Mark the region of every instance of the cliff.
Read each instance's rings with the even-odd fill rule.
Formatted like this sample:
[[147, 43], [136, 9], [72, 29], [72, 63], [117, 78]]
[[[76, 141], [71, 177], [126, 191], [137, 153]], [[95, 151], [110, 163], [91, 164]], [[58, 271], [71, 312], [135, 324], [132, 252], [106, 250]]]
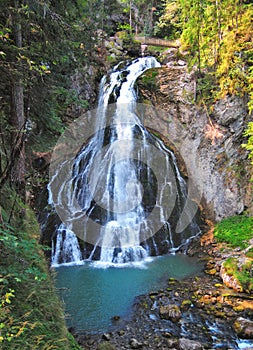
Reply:
[[241, 213], [246, 210], [252, 213], [252, 188], [250, 181], [252, 170], [247, 157], [247, 152], [240, 146], [245, 140], [243, 134], [249, 118], [247, 107], [247, 98], [234, 97], [229, 96], [221, 100], [215, 101], [209, 110], [204, 106], [196, 103], [196, 80], [194, 72], [189, 73], [185, 62], [177, 59], [172, 55], [168, 63], [160, 68], [146, 72], [141, 77], [138, 82], [139, 100], [145, 107], [144, 124], [156, 134], [160, 136], [166, 144], [174, 150], [182, 171], [191, 180], [190, 189], [191, 195], [202, 210], [206, 219], [213, 221], [218, 221], [225, 217]]

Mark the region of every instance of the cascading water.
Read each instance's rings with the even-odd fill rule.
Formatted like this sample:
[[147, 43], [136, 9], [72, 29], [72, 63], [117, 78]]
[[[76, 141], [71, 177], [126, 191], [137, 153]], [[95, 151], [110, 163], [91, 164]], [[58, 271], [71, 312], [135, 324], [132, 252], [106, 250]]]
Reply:
[[[77, 154], [70, 168], [70, 175], [59, 181], [57, 178], [62, 169], [52, 177], [49, 186], [49, 200], [51, 204], [59, 208], [66, 207], [71, 209], [67, 219], [59, 228], [53, 245], [52, 264], [57, 265], [61, 263], [77, 262], [85, 259], [113, 263], [123, 263], [143, 260], [149, 256], [164, 254], [177, 249], [189, 239], [199, 233], [199, 226], [192, 220], [186, 229], [179, 233], [175, 233], [175, 225], [180, 218], [187, 196], [186, 184], [179, 172], [174, 154], [164, 146], [160, 140], [148, 132], [141, 123], [136, 111], [136, 92], [134, 88], [135, 81], [142, 73], [148, 69], [161, 66], [153, 57], [144, 57], [135, 60], [123, 69], [119, 65], [111, 72], [109, 83], [104, 76], [101, 82], [99, 100], [99, 104], [96, 115], [95, 129], [93, 134]], [[80, 248], [76, 235], [84, 241], [84, 248]]]

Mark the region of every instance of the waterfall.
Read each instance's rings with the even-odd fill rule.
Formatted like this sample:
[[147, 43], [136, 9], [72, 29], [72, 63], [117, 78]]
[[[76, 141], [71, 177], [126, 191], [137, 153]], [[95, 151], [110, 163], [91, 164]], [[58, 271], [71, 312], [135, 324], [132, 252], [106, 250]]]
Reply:
[[[176, 159], [173, 153], [165, 147], [161, 141], [144, 128], [136, 111], [136, 103], [137, 95], [134, 86], [137, 79], [145, 70], [161, 66], [153, 57], [142, 57], [123, 67], [121, 63], [115, 67], [109, 77], [104, 77], [101, 82], [97, 112], [95, 118], [94, 133], [82, 147], [64, 173], [61, 180], [57, 180], [65, 165], [61, 165], [59, 170], [52, 176], [49, 186], [49, 202], [60, 210], [66, 206], [68, 214], [67, 218], [57, 231], [57, 235], [54, 241], [52, 260], [53, 264], [77, 261], [84, 259], [113, 263], [123, 263], [140, 261], [151, 255], [157, 255], [164, 254], [177, 249], [191, 237], [196, 235], [199, 231], [197, 224], [193, 220], [187, 229], [179, 234], [174, 232], [176, 224], [180, 217], [187, 195], [186, 183], [178, 170]], [[84, 248], [78, 247], [78, 241], [76, 235], [84, 242]]]
[[74, 262], [76, 263], [81, 262], [82, 258], [82, 256], [76, 235], [63, 224], [61, 224], [58, 229], [57, 232], [57, 236], [56, 245], [54, 245], [54, 241], [53, 240], [52, 253], [52, 266], [57, 266], [58, 264], [62, 264], [70, 262]]

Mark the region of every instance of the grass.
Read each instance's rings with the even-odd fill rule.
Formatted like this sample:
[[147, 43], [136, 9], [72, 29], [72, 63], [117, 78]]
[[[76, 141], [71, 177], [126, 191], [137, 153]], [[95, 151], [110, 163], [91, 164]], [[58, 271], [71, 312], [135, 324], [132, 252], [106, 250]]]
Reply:
[[214, 235], [219, 242], [224, 242], [230, 245], [232, 248], [239, 247], [243, 249], [247, 248], [249, 240], [253, 238], [253, 217], [248, 217], [244, 215], [237, 216], [233, 216], [223, 220], [217, 224], [214, 231]]
[[[227, 218], [223, 220], [217, 224], [214, 231], [214, 235], [219, 242], [224, 242], [233, 248], [239, 247], [242, 249], [249, 247], [249, 242], [253, 237], [253, 217], [249, 217], [244, 215], [240, 215]], [[238, 258], [230, 257], [225, 261], [224, 266], [228, 274], [235, 277], [239, 282], [245, 291], [249, 292], [253, 292], [253, 250], [252, 248], [247, 251], [245, 255], [244, 263], [243, 264], [239, 262]]]
[[32, 210], [24, 206], [21, 201], [17, 198], [14, 192], [5, 187], [0, 202], [3, 221], [0, 225], [0, 316], [0, 347], [2, 350], [21, 349], [42, 350], [59, 349], [66, 350], [71, 349], [76, 350], [80, 348], [67, 330], [64, 319], [63, 309], [55, 291], [54, 284], [48, 271], [48, 267], [42, 251], [42, 247], [38, 244], [39, 236], [39, 228], [34, 214]]

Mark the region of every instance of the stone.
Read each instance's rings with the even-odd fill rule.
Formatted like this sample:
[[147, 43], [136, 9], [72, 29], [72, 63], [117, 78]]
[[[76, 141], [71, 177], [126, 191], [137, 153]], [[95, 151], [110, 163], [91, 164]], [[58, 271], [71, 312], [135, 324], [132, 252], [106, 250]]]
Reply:
[[143, 347], [143, 345], [140, 341], [139, 343], [135, 338], [132, 338], [129, 343], [130, 347], [133, 349], [139, 349]]
[[112, 317], [113, 322], [114, 321], [116, 321], [120, 320], [120, 316], [116, 315]]
[[179, 66], [185, 66], [186, 64], [186, 62], [182, 60], [178, 60], [177, 63]]
[[160, 306], [159, 313], [161, 318], [163, 319], [170, 320], [173, 322], [178, 322], [181, 317], [181, 312], [179, 307], [175, 304], [166, 304], [168, 305], [164, 305]]
[[233, 325], [233, 327], [237, 335], [242, 338], [249, 339], [253, 339], [253, 321], [246, 319], [242, 317], [240, 317], [236, 319]]
[[205, 270], [204, 272], [207, 274], [211, 275], [215, 275], [217, 272], [216, 268], [212, 268], [212, 269]]
[[184, 338], [180, 338], [178, 342], [179, 349], [182, 350], [202, 350], [203, 348], [202, 344], [200, 342]]
[[104, 333], [102, 336], [103, 339], [109, 341], [111, 339], [111, 335], [108, 333]]
[[97, 348], [99, 350], [116, 350], [115, 346], [112, 344], [108, 342], [103, 342], [99, 344]]
[[181, 304], [181, 310], [184, 311], [188, 310], [191, 306], [192, 304], [191, 300], [183, 300]]
[[173, 338], [171, 339], [167, 339], [167, 346], [170, 348], [177, 348], [178, 342], [178, 340]]
[[206, 294], [202, 296], [199, 301], [202, 303], [206, 304], [204, 305], [215, 304], [217, 300], [217, 298], [215, 297], [213, 297], [209, 295]]
[[125, 335], [125, 331], [123, 330], [119, 330], [118, 333], [119, 336], [121, 336]]
[[226, 270], [223, 263], [221, 265], [220, 272], [220, 276], [222, 279], [224, 284], [229, 288], [231, 288], [237, 292], [243, 292], [243, 288], [239, 281], [233, 276], [229, 275]]

